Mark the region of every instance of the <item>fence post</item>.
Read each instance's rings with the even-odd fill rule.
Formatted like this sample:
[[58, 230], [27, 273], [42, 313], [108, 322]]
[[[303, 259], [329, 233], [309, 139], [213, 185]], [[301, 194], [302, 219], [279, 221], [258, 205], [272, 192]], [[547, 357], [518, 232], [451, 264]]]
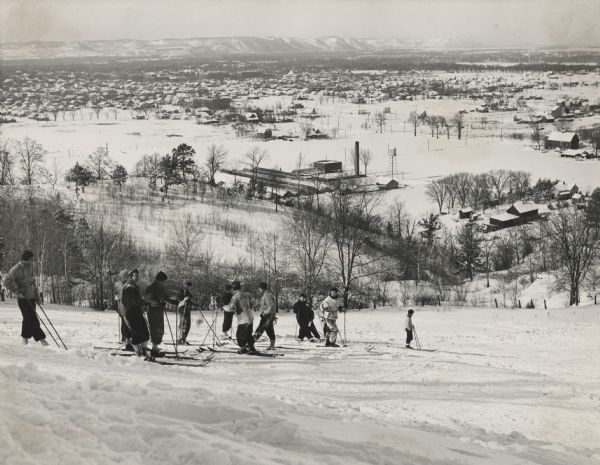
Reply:
[[498, 303], [496, 298], [494, 298], [496, 308], [498, 308]]
[[521, 302], [519, 298], [518, 303], [518, 308], [523, 308], [521, 306]]
[[594, 298], [594, 303], [596, 306], [597, 302], [597, 295], [595, 295]]
[[544, 309], [547, 309], [546, 299], [544, 299]]

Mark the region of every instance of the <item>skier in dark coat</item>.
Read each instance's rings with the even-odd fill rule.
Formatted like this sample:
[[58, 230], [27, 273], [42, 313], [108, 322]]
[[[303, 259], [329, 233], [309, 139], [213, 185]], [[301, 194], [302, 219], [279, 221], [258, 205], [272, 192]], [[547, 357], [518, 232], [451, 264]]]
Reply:
[[151, 355], [155, 357], [164, 355], [164, 352], [160, 351], [159, 346], [162, 342], [164, 331], [164, 312], [166, 304], [166, 300], [165, 283], [168, 278], [164, 272], [160, 271], [156, 276], [154, 281], [146, 288], [145, 295], [145, 299], [148, 303], [148, 321], [150, 332], [150, 336], [152, 344]]
[[128, 270], [123, 270], [118, 274], [118, 279], [115, 283], [115, 296], [114, 296], [117, 309], [117, 313], [119, 317], [121, 325], [121, 342], [125, 342], [125, 350], [130, 351], [135, 351], [131, 342], [131, 332], [130, 325], [126, 318], [125, 312], [125, 308], [122, 302], [122, 295], [123, 289], [128, 280], [129, 272]]
[[412, 322], [412, 315], [414, 314], [414, 310], [413, 309], [409, 309], [405, 320], [406, 342], [405, 348], [412, 348], [410, 345], [413, 339], [413, 336], [414, 326]]
[[224, 314], [222, 329], [223, 334], [222, 339], [226, 340], [231, 338], [229, 331], [231, 331], [234, 312], [230, 305], [233, 295], [232, 290], [232, 286], [228, 284], [225, 288], [225, 292], [221, 298], [222, 302], [222, 306]]
[[191, 312], [193, 301], [192, 303], [193, 297], [191, 291], [192, 282], [188, 280], [184, 284], [183, 288], [179, 291], [178, 298], [179, 303], [177, 307], [177, 311], [179, 316], [178, 341], [179, 344], [188, 344], [187, 339], [191, 326]]
[[129, 278], [123, 289], [121, 299], [125, 309], [125, 314], [131, 333], [131, 342], [138, 356], [148, 356], [147, 349], [147, 345], [149, 338], [148, 326], [143, 314], [143, 307], [147, 303], [142, 299], [137, 282], [139, 276], [139, 272], [136, 268], [129, 272]]
[[17, 297], [17, 302], [23, 317], [21, 335], [23, 344], [27, 344], [32, 337], [44, 346], [48, 345], [45, 334], [41, 328], [39, 320], [36, 313], [36, 303], [40, 304], [40, 298], [33, 274], [33, 253], [27, 250], [22, 253], [21, 261], [14, 266], [4, 278], [3, 285], [9, 290], [16, 293]]
[[302, 341], [305, 338], [310, 339], [311, 337], [310, 323], [314, 317], [314, 313], [307, 304], [306, 299], [306, 295], [303, 293], [301, 293], [298, 300], [293, 307], [293, 311], [296, 315], [296, 319], [299, 326], [299, 330], [298, 339]]

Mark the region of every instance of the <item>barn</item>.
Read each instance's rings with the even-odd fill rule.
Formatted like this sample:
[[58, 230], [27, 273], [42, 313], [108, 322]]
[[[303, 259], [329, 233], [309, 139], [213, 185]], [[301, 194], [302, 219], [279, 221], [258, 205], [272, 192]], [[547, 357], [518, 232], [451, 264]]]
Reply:
[[555, 131], [550, 133], [545, 140], [545, 148], [548, 149], [556, 148], [569, 149], [579, 149], [579, 137], [576, 133], [570, 132], [563, 132]]
[[489, 218], [489, 222], [491, 226], [492, 226], [496, 229], [500, 229], [509, 227], [516, 226], [520, 224], [520, 220], [519, 216], [515, 215], [505, 212]]
[[506, 213], [519, 217], [519, 224], [538, 219], [539, 215], [539, 211], [537, 206], [533, 205], [514, 204], [508, 209]]
[[313, 163], [313, 167], [323, 173], [333, 173], [338, 172], [342, 170], [342, 162], [338, 161], [330, 160], [321, 160]]

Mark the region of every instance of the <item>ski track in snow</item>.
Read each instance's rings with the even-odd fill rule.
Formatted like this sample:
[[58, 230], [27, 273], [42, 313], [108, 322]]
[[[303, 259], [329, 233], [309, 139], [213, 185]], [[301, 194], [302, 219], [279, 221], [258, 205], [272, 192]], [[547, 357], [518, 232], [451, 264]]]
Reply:
[[[417, 309], [414, 319], [423, 348], [436, 348], [435, 352], [403, 349], [404, 309], [350, 312], [346, 320], [348, 348], [332, 349], [294, 340], [295, 322], [293, 315], [282, 313], [276, 328], [283, 357], [265, 358], [217, 352], [212, 363], [202, 368], [149, 364], [135, 357], [118, 357], [92, 346], [115, 346], [117, 323], [115, 312], [98, 312], [48, 305], [46, 309], [70, 350], [66, 352], [36, 344], [20, 345], [20, 314], [14, 302], [0, 303], [0, 463], [4, 465], [159, 464], [179, 465], [204, 464], [408, 464], [519, 464], [580, 465], [600, 463], [600, 383], [596, 340], [600, 323], [597, 307], [556, 310], [461, 310]], [[194, 326], [189, 339], [200, 342], [206, 328]]]

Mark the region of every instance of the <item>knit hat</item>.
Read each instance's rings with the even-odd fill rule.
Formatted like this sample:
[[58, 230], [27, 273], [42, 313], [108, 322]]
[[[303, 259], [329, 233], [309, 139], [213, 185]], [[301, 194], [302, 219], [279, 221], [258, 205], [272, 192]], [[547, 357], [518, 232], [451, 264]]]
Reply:
[[339, 291], [337, 287], [332, 287], [330, 291], [330, 292], [334, 292], [339, 293]]
[[413, 309], [409, 309], [408, 312], [409, 315], [411, 315], [415, 312], [414, 311]]
[[240, 290], [241, 288], [241, 284], [239, 280], [236, 280], [232, 282], [232, 286], [233, 290]]
[[135, 274], [138, 274], [139, 276], [139, 270], [136, 268], [135, 268], [129, 271], [129, 277], [131, 277]]
[[22, 254], [21, 260], [26, 261], [33, 257], [34, 256], [32, 252], [28, 250], [25, 250]]
[[266, 282], [260, 282], [258, 286], [259, 288], [263, 290], [267, 290], [268, 287]]
[[304, 297], [306, 300], [306, 295], [303, 291], [303, 293], [301, 293], [299, 297]]
[[121, 281], [124, 283], [129, 275], [129, 270], [125, 269], [123, 269], [118, 273], [118, 277], [120, 281]]
[[161, 271], [156, 275], [155, 280], [158, 281], [166, 281], [168, 278], [166, 274], [162, 271]]

